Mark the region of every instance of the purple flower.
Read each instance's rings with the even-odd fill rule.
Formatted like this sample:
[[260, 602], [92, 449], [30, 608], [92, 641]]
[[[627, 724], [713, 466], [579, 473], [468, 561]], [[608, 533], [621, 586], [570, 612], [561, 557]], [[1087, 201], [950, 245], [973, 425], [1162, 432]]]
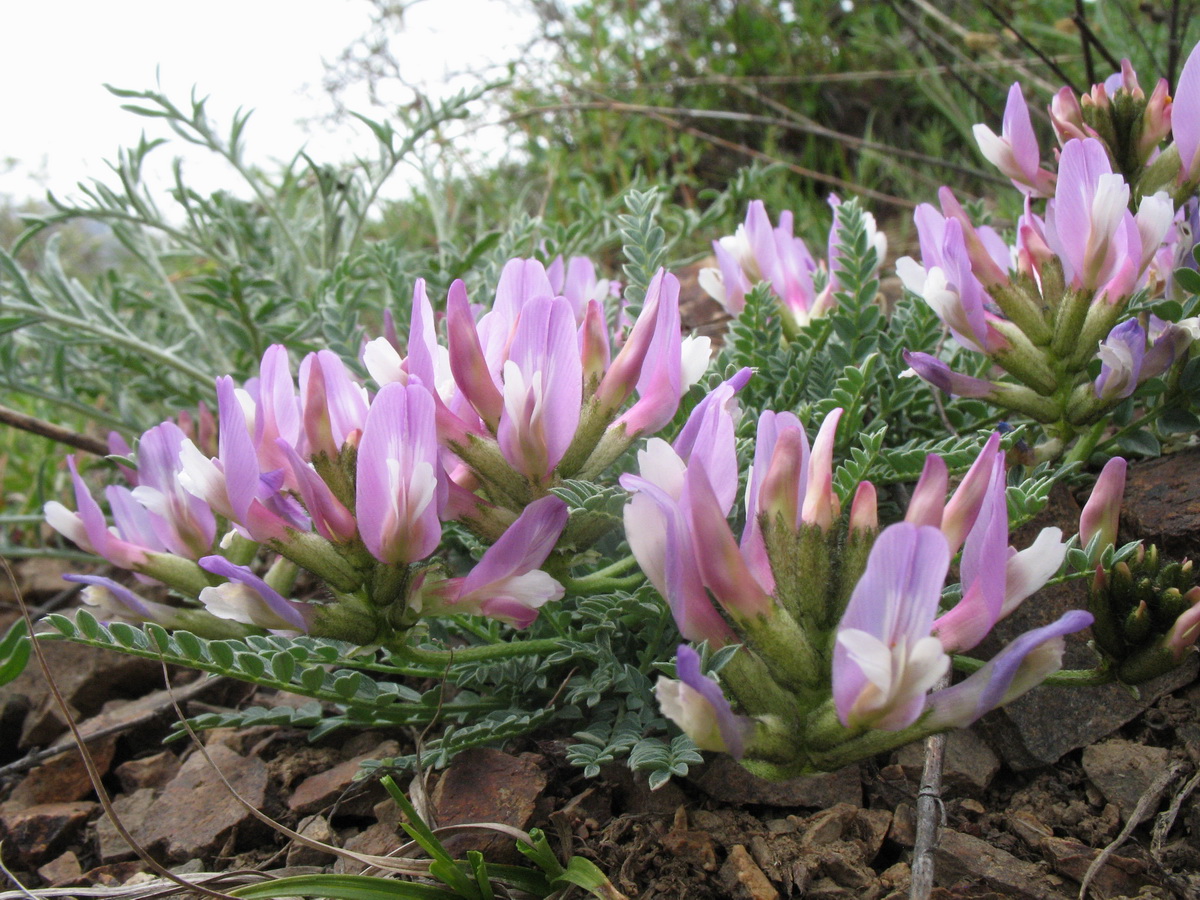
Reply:
[[1174, 103], [1171, 113], [1171, 123], [1174, 142], [1179, 153], [1181, 165], [1180, 181], [1189, 181], [1200, 177], [1200, 50], [1193, 48], [1181, 72], [1174, 95]]
[[1092, 490], [1081, 512], [1079, 524], [1079, 542], [1085, 548], [1099, 535], [1101, 547], [1116, 544], [1118, 534], [1119, 516], [1125, 484], [1127, 464], [1122, 457], [1113, 457], [1105, 465]]
[[1123, 399], [1132, 395], [1139, 382], [1146, 350], [1146, 332], [1136, 319], [1130, 319], [1114, 327], [1106, 339], [1100, 344], [1097, 355], [1101, 361], [1101, 371], [1094, 384], [1094, 390], [1097, 397], [1103, 400]]
[[539, 608], [547, 602], [560, 599], [565, 594], [562, 585], [547, 573], [539, 569], [554, 548], [568, 519], [568, 508], [562, 500], [553, 496], [546, 496], [528, 505], [518, 518], [484, 554], [468, 575], [423, 586], [413, 603], [423, 615], [445, 613], [473, 613], [497, 619], [521, 628], [528, 627], [537, 617]]
[[103, 557], [121, 568], [136, 569], [146, 563], [148, 550], [162, 550], [161, 543], [148, 547], [131, 541], [117, 530], [110, 530], [100, 507], [86, 486], [76, 467], [74, 456], [70, 455], [67, 460], [72, 479], [78, 512], [72, 513], [58, 501], [49, 501], [43, 509], [47, 524], [82, 548]]
[[434, 405], [430, 392], [424, 386], [393, 383], [382, 388], [368, 411], [357, 456], [356, 511], [360, 535], [369, 552], [382, 563], [404, 565], [423, 558], [435, 550], [442, 536], [438, 512], [448, 496], [444, 475], [439, 464]]
[[1024, 100], [1019, 83], [1014, 83], [1010, 88], [1003, 118], [1002, 133], [998, 138], [986, 125], [976, 124], [972, 130], [983, 155], [1005, 175], [1009, 177], [1017, 188], [1027, 194], [1049, 196], [1053, 193], [1054, 174], [1040, 167], [1040, 151], [1033, 130], [1028, 108]]
[[930, 634], [951, 556], [943, 534], [933, 527], [900, 522], [883, 530], [872, 548], [865, 571], [855, 587], [837, 631], [832, 674], [833, 699], [840, 720], [845, 727], [901, 730], [916, 721], [923, 711], [928, 690], [947, 670], [951, 662], [938, 639]]
[[752, 726], [751, 720], [734, 714], [719, 685], [714, 681], [701, 673], [699, 655], [687, 645], [680, 645], [677, 651], [676, 670], [679, 680], [660, 677], [655, 691], [663, 714], [677, 724], [701, 749], [728, 753], [738, 759], [743, 755], [747, 738]]
[[927, 353], [915, 351], [903, 351], [903, 357], [915, 374], [927, 383], [949, 395], [974, 398], [987, 398], [993, 395], [996, 385], [989, 381], [954, 372], [946, 363]]
[[271, 630], [297, 631], [307, 633], [311, 628], [317, 608], [311, 604], [286, 599], [245, 566], [237, 565], [223, 557], [214, 555], [199, 559], [199, 565], [207, 571], [231, 579], [224, 584], [205, 588], [200, 592], [199, 599], [209, 612], [219, 617]]
[[330, 350], [322, 350], [305, 357], [301, 364], [299, 377], [303, 427], [308, 443], [308, 452], [312, 457], [323, 453], [331, 459], [336, 458], [348, 436], [362, 429], [367, 410], [366, 394], [362, 387], [353, 381], [340, 358]]
[[1014, 640], [984, 666], [959, 684], [934, 693], [929, 699], [930, 725], [940, 729], [967, 727], [986, 713], [1016, 698], [1039, 684], [1061, 667], [1065, 635], [1081, 631], [1092, 623], [1093, 615], [1081, 610], [1074, 610], [1066, 613], [1054, 623], [1025, 633]]
[[1099, 139], [1068, 141], [1062, 151], [1054, 200], [1046, 210], [1046, 241], [1062, 261], [1065, 276], [1069, 284], [1082, 290], [1100, 290], [1111, 303], [1129, 295], [1140, 273], [1142, 244], [1137, 225], [1128, 207], [1130, 189], [1120, 174], [1113, 173], [1107, 153]]
[[499, 443], [505, 458], [513, 468], [535, 482], [542, 482], [560, 462], [575, 434], [579, 422], [582, 400], [582, 370], [573, 315], [567, 300], [544, 297], [529, 301], [524, 307], [516, 328], [509, 354], [503, 365], [503, 408], [497, 432]]
[[165, 422], [146, 431], [139, 440], [137, 456], [138, 466], [137, 486], [131, 492], [132, 498], [156, 518], [157, 530], [162, 543], [173, 554], [196, 560], [210, 551], [215, 537], [216, 525], [212, 510], [200, 499], [184, 489], [178, 477], [182, 469], [180, 453], [186, 439], [183, 431], [171, 422]]
[[71, 573], [63, 576], [64, 580], [87, 585], [82, 592], [82, 600], [89, 605], [97, 608], [103, 621], [130, 619], [141, 622], [153, 622], [168, 628], [185, 627], [180, 610], [169, 605], [143, 599], [123, 585], [106, 577]]

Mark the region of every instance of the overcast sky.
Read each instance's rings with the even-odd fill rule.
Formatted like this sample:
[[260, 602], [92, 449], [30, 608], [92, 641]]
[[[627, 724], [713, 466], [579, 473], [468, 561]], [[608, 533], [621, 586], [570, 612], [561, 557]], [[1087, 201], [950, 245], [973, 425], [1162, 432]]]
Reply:
[[[185, 105], [193, 86], [209, 98], [210, 118], [224, 126], [238, 106], [255, 109], [245, 136], [253, 162], [291, 157], [304, 143], [317, 159], [335, 162], [373, 145], [362, 126], [351, 122], [332, 130], [309, 121], [333, 109], [322, 87], [323, 59], [332, 60], [369, 28], [371, 5], [365, 0], [147, 0], [58, 0], [48, 3], [0, 1], [0, 194], [19, 198], [42, 195], [47, 188], [68, 195], [79, 180], [102, 175], [118, 147], [133, 145], [144, 129], [149, 137], [170, 136], [165, 126], [120, 110], [121, 101], [104, 90], [104, 83], [131, 89], [155, 88], [156, 74], [163, 91], [178, 105]], [[448, 72], [508, 59], [529, 30], [529, 22], [514, 13], [515, 0], [424, 0], [411, 6], [394, 50], [406, 67], [406, 77], [434, 88]], [[204, 191], [219, 187], [230, 177], [217, 162], [192, 152], [177, 139], [155, 152], [165, 179], [171, 156], [185, 155], [189, 184]]]

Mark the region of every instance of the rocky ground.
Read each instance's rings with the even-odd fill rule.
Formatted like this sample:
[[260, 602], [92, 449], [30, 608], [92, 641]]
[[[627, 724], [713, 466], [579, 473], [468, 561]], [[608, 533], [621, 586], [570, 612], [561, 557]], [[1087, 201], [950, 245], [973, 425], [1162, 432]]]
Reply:
[[[411, 787], [420, 808], [440, 825], [490, 821], [546, 828], [561, 851], [591, 857], [630, 898], [877, 898], [906, 896], [922, 753], [916, 746], [833, 774], [776, 784], [752, 778], [727, 758], [715, 756], [688, 777], [653, 793], [622, 767], [590, 780], [565, 763], [565, 744], [549, 737], [503, 748], [473, 750]], [[1089, 897], [1200, 898], [1200, 688], [1195, 655], [1189, 665], [1132, 695], [1118, 687], [1041, 690], [950, 739], [947, 755], [944, 822], [937, 853], [937, 897], [1057, 899], [1078, 896], [1082, 879], [1106, 847], [1113, 847], [1092, 874]], [[121, 819], [136, 841], [178, 871], [359, 871], [361, 866], [290, 842], [247, 814], [196, 747], [182, 741], [163, 746], [178, 701], [189, 714], [247, 704], [298, 702], [296, 697], [256, 695], [251, 686], [174, 671], [169, 693], [157, 664], [55, 642], [46, 647], [56, 680], [81, 723]], [[145, 868], [105, 816], [77, 753], [46, 751], [63, 741], [64, 725], [35, 666], [0, 692], [0, 836], [5, 867], [27, 888], [122, 885], [146, 879]], [[360, 760], [394, 755], [411, 746], [412, 734], [339, 734], [313, 745], [296, 731], [268, 727], [205, 734], [207, 752], [232, 787], [250, 804], [307, 835], [358, 852], [386, 854], [402, 844], [396, 809], [377, 783], [352, 780]], [[1153, 539], [1173, 554], [1200, 557], [1200, 455], [1189, 451], [1134, 468], [1127, 494], [1126, 535]], [[1007, 626], [1011, 635], [1080, 603], [1077, 584], [1036, 597]], [[46, 605], [61, 591], [55, 566], [42, 562], [21, 567], [29, 601]], [[517, 862], [510, 839], [459, 833], [448, 842], [455, 854], [481, 848], [491, 860]], [[1078, 520], [1076, 501], [1064, 490], [1045, 513], [1047, 522]], [[0, 629], [16, 615], [11, 601], [0, 597]], [[1078, 642], [1069, 662], [1086, 665], [1088, 650]], [[0, 876], [0, 898], [23, 896]]]

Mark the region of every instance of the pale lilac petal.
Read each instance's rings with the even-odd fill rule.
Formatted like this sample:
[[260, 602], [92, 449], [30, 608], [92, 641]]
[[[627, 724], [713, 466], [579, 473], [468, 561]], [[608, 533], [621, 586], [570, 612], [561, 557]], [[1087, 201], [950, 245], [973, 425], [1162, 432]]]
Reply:
[[368, 412], [357, 456], [356, 510], [361, 538], [375, 559], [391, 564], [407, 564], [427, 556], [437, 548], [441, 534], [436, 498], [445, 497], [444, 474], [438, 462], [434, 403], [430, 393], [424, 386], [391, 384], [381, 389]]
[[568, 519], [567, 503], [551, 494], [528, 505], [517, 519], [486, 552], [465, 578], [463, 585], [463, 593], [471, 593], [509, 577], [523, 575], [540, 567], [552, 551]]
[[638, 401], [616, 420], [612, 427], [624, 426], [628, 435], [632, 437], [657, 431], [671, 421], [678, 407], [682, 391], [682, 343], [679, 307], [679, 281], [672, 275], [666, 274], [663, 279], [654, 334], [637, 382]]
[[344, 543], [352, 540], [357, 533], [357, 524], [354, 516], [337, 498], [323, 479], [287, 442], [280, 439], [279, 445], [288, 462], [308, 513], [318, 533], [327, 540], [337, 543]]
[[[99, 607], [103, 613], [112, 612], [122, 613], [140, 621], [155, 622], [166, 627], [177, 627], [179, 623], [179, 610], [168, 605], [146, 600], [114, 580], [101, 576], [70, 573], [63, 575], [63, 580], [88, 585], [82, 593], [82, 599], [86, 604]], [[114, 601], [124, 609], [113, 609]]]
[[[750, 727], [750, 721], [744, 717], [735, 716], [718, 683], [700, 673], [700, 657], [692, 648], [681, 644], [677, 650], [676, 671], [681, 683], [699, 695], [707, 704], [716, 723], [723, 747], [715, 747], [708, 743], [702, 749], [724, 750], [736, 758], [743, 756], [745, 743]], [[683, 715], [684, 721], [695, 722], [695, 716]], [[683, 722], [673, 719], [683, 728]]]
[[582, 399], [582, 365], [578, 352], [575, 323], [569, 303], [562, 299], [538, 298], [527, 303], [515, 333], [509, 357], [504, 366], [504, 407], [497, 434], [501, 449], [509, 463], [520, 472], [535, 480], [544, 479], [558, 465], [574, 437], [580, 419]]
[[953, 608], [934, 622], [933, 629], [948, 652], [962, 652], [975, 646], [985, 637], [1000, 618], [1005, 599], [1008, 525], [1005, 491], [1005, 473], [1002, 463], [992, 466], [988, 489], [977, 518], [966, 539], [962, 555], [961, 572], [963, 596]]
[[833, 491], [833, 454], [837, 426], [844, 411], [839, 406], [827, 414], [813, 442], [801, 518], [805, 524], [813, 525], [827, 531], [832, 525], [833, 518], [837, 515], [837, 499]]
[[[678, 502], [659, 487], [643, 478], [626, 473], [619, 481], [623, 487], [649, 499], [657, 507], [658, 517], [638, 521], [638, 527], [628, 528], [630, 519], [640, 512], [651, 512], [641, 500], [638, 507], [629, 504], [625, 509], [626, 535], [632, 551], [646, 575], [667, 601], [680, 633], [685, 639], [698, 642], [706, 640], [717, 646], [738, 642], [738, 638], [715, 608], [701, 581], [693, 547], [689, 523]], [[649, 526], [651, 522], [663, 526], [657, 534]]]
[[944, 509], [948, 484], [948, 471], [944, 460], [937, 455], [929, 454], [926, 458], [922, 473], [912, 491], [904, 520], [915, 525], [925, 525], [940, 528]]
[[995, 468], [1004, 471], [1004, 459], [1000, 449], [1000, 432], [993, 432], [944, 508], [941, 528], [948, 541], [952, 553], [957, 553], [967, 535], [971, 531], [987, 497]]
[[683, 505], [690, 514], [689, 525], [697, 548], [702, 548], [696, 559], [703, 582], [722, 606], [737, 618], [767, 617], [774, 613], [774, 601], [768, 592], [774, 585], [760, 585], [751, 572], [740, 550], [702, 465], [697, 459], [688, 465]]
[[[225, 616], [249, 624], [254, 624], [269, 628], [284, 627], [307, 633], [311, 626], [311, 619], [316, 609], [310, 604], [288, 600], [278, 593], [246, 566], [237, 565], [222, 556], [215, 555], [202, 558], [198, 561], [201, 568], [247, 588], [253, 593], [242, 596], [263, 609], [243, 608], [247, 614], [243, 617]], [[218, 610], [229, 612], [229, 606], [205, 604], [213, 614], [221, 615]], [[206, 592], [221, 588], [207, 588], [201, 592], [200, 600], [204, 604]]]
[[956, 373], [943, 361], [927, 353], [914, 351], [904, 351], [903, 356], [915, 374], [928, 384], [949, 394], [955, 396], [985, 398], [991, 395], [995, 387], [992, 382]]
[[991, 710], [1012, 700], [1039, 684], [1060, 668], [1065, 635], [1080, 631], [1093, 623], [1093, 615], [1081, 610], [1071, 610], [1052, 624], [1025, 633], [1014, 640], [982, 668], [960, 683], [935, 693], [929, 697], [930, 716], [928, 724], [940, 728], [964, 728]]
[[1200, 103], [1200, 50], [1193, 48], [1184, 66], [1177, 83], [1171, 115], [1171, 122], [1174, 142], [1179, 152], [1184, 179], [1194, 178], [1200, 171]]
[[1106, 464], [1096, 482], [1090, 495], [1081, 512], [1079, 527], [1079, 541], [1085, 548], [1098, 534], [1102, 545], [1115, 545], [1117, 541], [1120, 509], [1126, 481], [1127, 461], [1120, 457], [1113, 457]]
[[1010, 552], [1005, 568], [1005, 596], [1000, 618], [1006, 617], [1026, 599], [1042, 587], [1059, 570], [1065, 557], [1067, 546], [1062, 539], [1061, 529], [1049, 527], [1041, 530], [1033, 544], [1019, 552]]

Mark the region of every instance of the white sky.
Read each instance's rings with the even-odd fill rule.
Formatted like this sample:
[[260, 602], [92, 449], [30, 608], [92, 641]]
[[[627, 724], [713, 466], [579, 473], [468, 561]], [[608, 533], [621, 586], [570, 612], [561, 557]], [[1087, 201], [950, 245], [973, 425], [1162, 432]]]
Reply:
[[[160, 123], [125, 112], [103, 85], [140, 90], [156, 88], [156, 69], [162, 92], [184, 109], [194, 85], [208, 100], [209, 117], [224, 130], [238, 106], [255, 110], [244, 136], [250, 159], [257, 164], [291, 157], [303, 144], [318, 161], [337, 162], [371, 149], [374, 141], [358, 122], [346, 122], [333, 130], [309, 120], [333, 110], [322, 88], [323, 58], [331, 61], [369, 28], [371, 7], [367, 0], [91, 0], [0, 0], [0, 195], [21, 198], [42, 196], [46, 189], [68, 196], [78, 181], [104, 176], [119, 147], [134, 145], [141, 133], [173, 140], [152, 153], [153, 169], [167, 179], [171, 158], [183, 155], [189, 185], [202, 191], [234, 186], [220, 162], [188, 147]], [[518, 14], [519, 0], [423, 0], [406, 11], [405, 28], [393, 46], [406, 78], [434, 91], [448, 74], [508, 60], [532, 27], [527, 14]], [[367, 109], [364, 99], [360, 110], [377, 119], [380, 111]]]

